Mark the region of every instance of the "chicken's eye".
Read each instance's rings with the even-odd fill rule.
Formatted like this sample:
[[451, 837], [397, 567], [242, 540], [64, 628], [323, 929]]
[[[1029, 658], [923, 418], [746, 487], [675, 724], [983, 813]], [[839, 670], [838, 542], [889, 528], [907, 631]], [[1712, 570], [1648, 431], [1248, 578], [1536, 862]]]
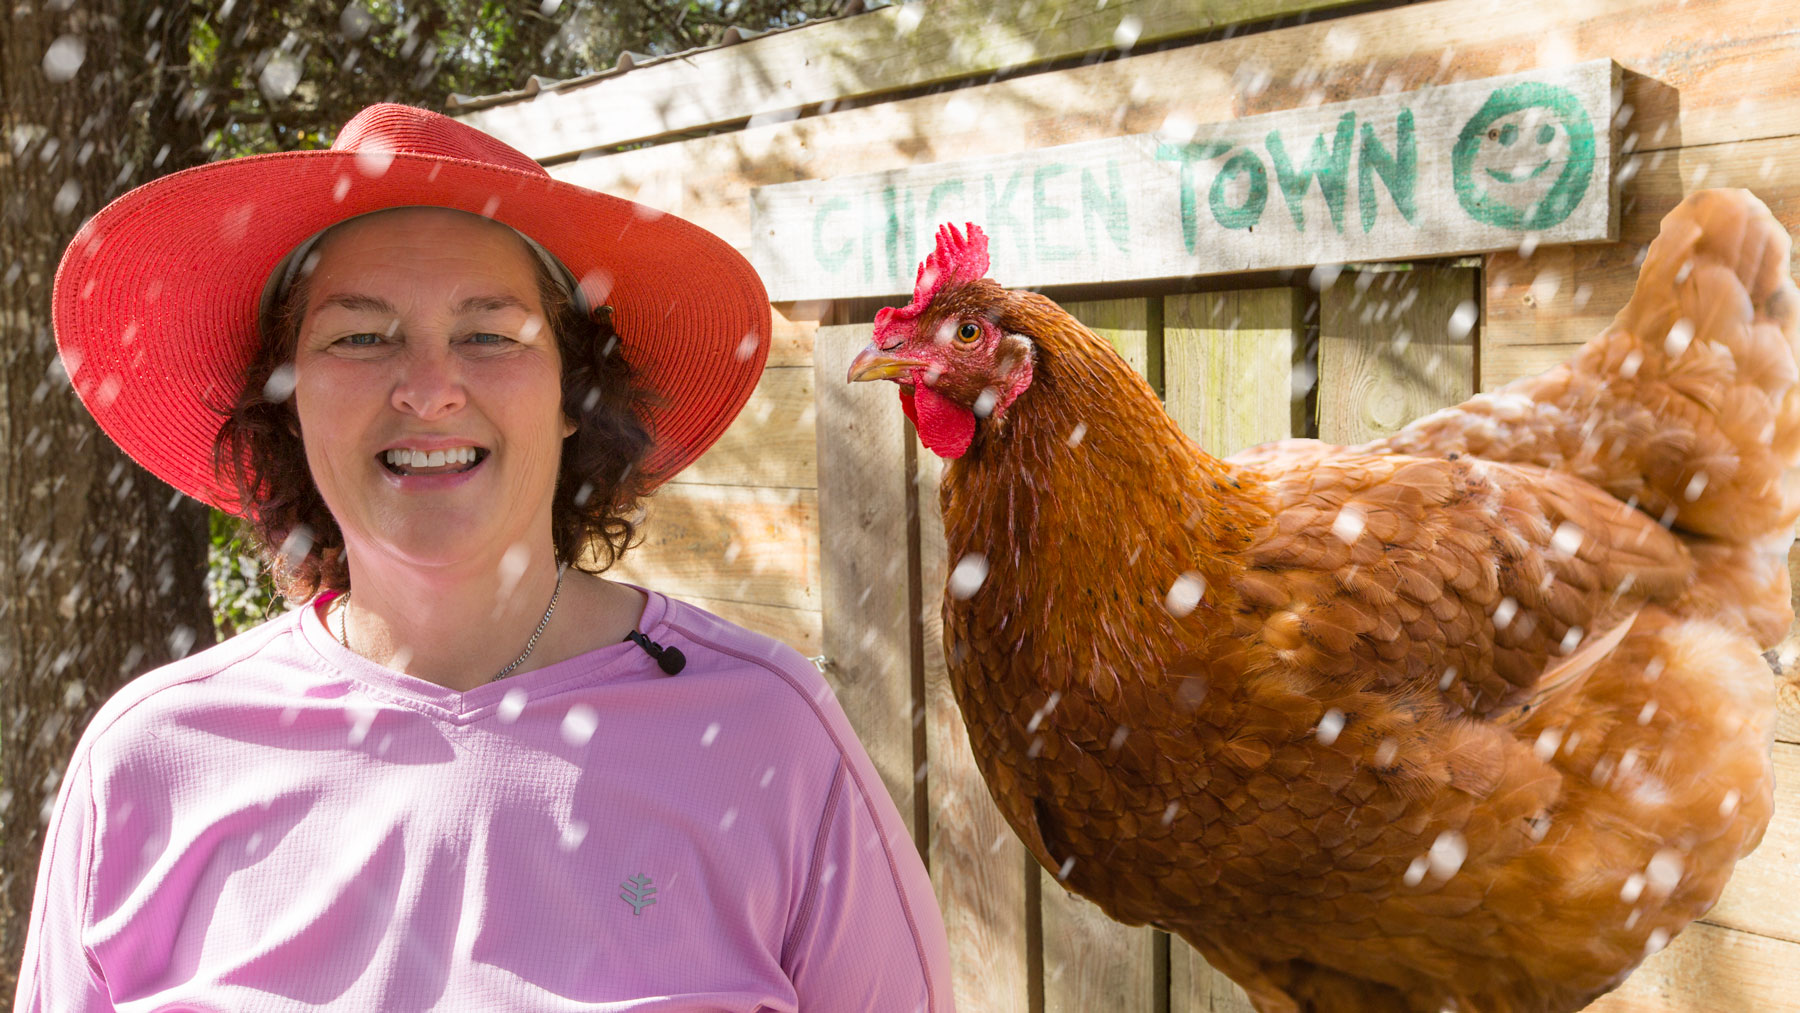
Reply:
[[959, 328], [957, 332], [958, 338], [966, 343], [975, 340], [981, 333], [979, 326], [972, 322], [964, 322]]

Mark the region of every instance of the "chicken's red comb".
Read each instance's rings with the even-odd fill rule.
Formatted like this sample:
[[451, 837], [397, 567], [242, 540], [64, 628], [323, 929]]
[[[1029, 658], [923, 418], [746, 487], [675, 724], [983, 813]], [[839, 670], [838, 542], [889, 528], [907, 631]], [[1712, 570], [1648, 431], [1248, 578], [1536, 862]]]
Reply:
[[919, 265], [912, 301], [905, 307], [897, 311], [897, 315], [908, 317], [919, 314], [948, 283], [963, 284], [984, 278], [989, 268], [988, 241], [984, 232], [973, 223], [966, 223], [966, 236], [950, 223], [940, 226], [936, 238], [936, 249]]

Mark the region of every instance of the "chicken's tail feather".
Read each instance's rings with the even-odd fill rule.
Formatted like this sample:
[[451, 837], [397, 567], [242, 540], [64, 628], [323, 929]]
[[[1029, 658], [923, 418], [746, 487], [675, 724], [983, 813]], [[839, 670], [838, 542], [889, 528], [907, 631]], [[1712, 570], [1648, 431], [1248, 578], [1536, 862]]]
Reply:
[[1800, 512], [1800, 305], [1789, 262], [1790, 237], [1761, 201], [1745, 190], [1712, 190], [1693, 193], [1665, 218], [1660, 234], [1648, 249], [1633, 296], [1608, 329], [1585, 345], [1568, 364], [1418, 421], [1375, 447], [1431, 456], [1457, 451], [1500, 462], [1534, 464], [1579, 475], [1680, 531], [1742, 544], [1787, 536]]

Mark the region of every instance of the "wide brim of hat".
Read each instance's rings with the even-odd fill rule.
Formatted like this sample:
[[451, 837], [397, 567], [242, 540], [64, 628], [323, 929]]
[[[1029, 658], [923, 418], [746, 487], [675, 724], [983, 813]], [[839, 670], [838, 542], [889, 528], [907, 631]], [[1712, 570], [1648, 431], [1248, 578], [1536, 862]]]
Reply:
[[771, 317], [765, 289], [750, 263], [725, 241], [683, 219], [549, 177], [485, 163], [429, 156], [320, 150], [247, 157], [200, 166], [161, 178], [124, 194], [83, 226], [63, 257], [53, 288], [54, 326], [64, 365], [80, 398], [105, 432], [133, 459], [178, 490], [230, 513], [242, 513], [234, 487], [214, 473], [214, 442], [259, 345], [258, 310], [266, 279], [289, 250], [317, 232], [360, 214], [403, 206], [435, 206], [483, 215], [528, 235], [568, 265], [590, 298], [609, 305], [628, 360], [658, 399], [647, 420], [655, 443], [643, 470], [654, 483], [666, 480], [704, 452], [727, 428], [753, 390], [768, 355]]

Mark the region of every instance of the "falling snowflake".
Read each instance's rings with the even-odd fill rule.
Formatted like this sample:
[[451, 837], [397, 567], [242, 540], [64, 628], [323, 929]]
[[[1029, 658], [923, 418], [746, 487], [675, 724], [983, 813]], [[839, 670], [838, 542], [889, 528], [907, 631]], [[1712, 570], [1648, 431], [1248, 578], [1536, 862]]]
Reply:
[[73, 78], [85, 60], [85, 41], [74, 35], [62, 35], [51, 43], [42, 58], [42, 69], [47, 79], [54, 83], [64, 83]]
[[503, 697], [496, 710], [496, 716], [501, 723], [510, 724], [517, 720], [527, 702], [527, 695], [524, 690], [515, 686], [509, 689]]
[[1452, 341], [1462, 341], [1471, 334], [1479, 318], [1479, 309], [1472, 300], [1463, 300], [1454, 310], [1447, 324], [1447, 333]]
[[1583, 543], [1584, 533], [1580, 527], [1570, 522], [1565, 521], [1558, 525], [1551, 539], [1551, 548], [1558, 558], [1566, 561], [1574, 557]]
[[1666, 336], [1664, 344], [1664, 353], [1670, 358], [1679, 357], [1690, 345], [1695, 334], [1695, 325], [1690, 321], [1684, 318], [1676, 321], [1670, 328]]
[[982, 553], [970, 553], [961, 558], [951, 572], [948, 583], [948, 590], [952, 597], [963, 601], [972, 597], [985, 581], [989, 568], [987, 558]]
[[1467, 842], [1461, 833], [1453, 830], [1445, 830], [1435, 839], [1428, 852], [1427, 858], [1433, 877], [1440, 879], [1449, 879], [1459, 871], [1468, 854]]
[[1183, 572], [1174, 582], [1165, 598], [1165, 607], [1170, 614], [1178, 618], [1187, 616], [1195, 610], [1204, 595], [1207, 584], [1201, 575], [1193, 571]]
[[592, 706], [585, 704], [575, 704], [569, 709], [562, 723], [560, 731], [565, 742], [574, 747], [585, 746], [598, 728], [598, 713]]
[[1518, 612], [1518, 603], [1512, 597], [1504, 597], [1497, 606], [1492, 618], [1493, 624], [1497, 630], [1504, 630], [1511, 624]]
[[1143, 28], [1143, 24], [1140, 18], [1128, 15], [1122, 19], [1116, 28], [1113, 35], [1113, 41], [1116, 48], [1122, 51], [1129, 51], [1136, 43], [1141, 36]]
[[1329, 746], [1333, 744], [1337, 739], [1345, 723], [1345, 716], [1342, 711], [1334, 708], [1326, 711], [1315, 728], [1315, 734], [1319, 743]]
[[1359, 538], [1365, 527], [1365, 517], [1361, 510], [1351, 505], [1347, 505], [1341, 508], [1334, 520], [1331, 528], [1333, 535], [1346, 544], [1352, 544]]

